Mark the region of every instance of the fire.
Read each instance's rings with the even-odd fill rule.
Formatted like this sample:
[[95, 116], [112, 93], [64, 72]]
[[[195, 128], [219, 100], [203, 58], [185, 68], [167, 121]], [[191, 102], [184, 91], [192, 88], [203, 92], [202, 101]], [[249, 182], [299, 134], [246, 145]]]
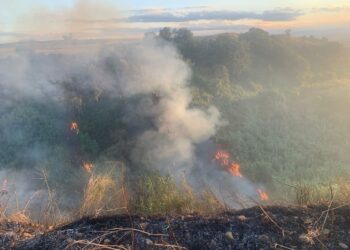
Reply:
[[260, 199], [261, 201], [265, 201], [269, 200], [269, 196], [268, 196], [267, 192], [264, 191], [260, 189], [257, 189], [257, 191], [259, 194]]
[[232, 161], [231, 163], [230, 160], [230, 152], [220, 150], [216, 152], [214, 156], [214, 160], [218, 161], [220, 165], [221, 166], [233, 176], [239, 177], [243, 177], [241, 173], [240, 172], [240, 166], [239, 164]]
[[231, 173], [231, 175], [238, 177], [243, 177], [241, 173], [240, 172], [240, 165], [237, 163], [232, 163], [228, 169], [229, 173]]
[[83, 167], [84, 170], [88, 173], [92, 173], [93, 168], [93, 164], [91, 163], [83, 163], [82, 167]]
[[[235, 162], [230, 159], [231, 157], [229, 152], [221, 150], [218, 150], [215, 154], [213, 158], [214, 161], [218, 162], [218, 163], [222, 169], [223, 169], [232, 175], [232, 176], [237, 177], [243, 178], [243, 176], [240, 171], [240, 164]], [[267, 192], [262, 190], [263, 189], [257, 189], [257, 192], [261, 201], [268, 201], [269, 197]]]
[[79, 132], [79, 127], [77, 122], [73, 121], [70, 125], [70, 129], [71, 131], [76, 133], [77, 135]]
[[230, 155], [227, 151], [217, 151], [214, 157], [215, 160], [219, 161], [220, 165], [225, 166], [229, 165], [229, 161]]

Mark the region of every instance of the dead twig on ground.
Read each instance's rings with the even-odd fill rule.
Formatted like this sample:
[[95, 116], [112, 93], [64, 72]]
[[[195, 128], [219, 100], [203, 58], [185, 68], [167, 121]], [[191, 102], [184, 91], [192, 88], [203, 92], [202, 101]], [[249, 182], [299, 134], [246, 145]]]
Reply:
[[113, 233], [125, 231], [136, 232], [144, 234], [148, 236], [162, 237], [166, 236], [165, 237], [169, 235], [167, 234], [156, 234], [150, 233], [146, 231], [138, 229], [132, 228], [113, 228], [111, 229], [110, 229], [106, 231], [97, 231], [95, 232], [100, 232]]
[[280, 229], [283, 237], [285, 236], [285, 230], [275, 222], [272, 218], [263, 207], [259, 204], [258, 205], [259, 207], [267, 218], [279, 229]]
[[331, 207], [334, 201], [335, 197], [335, 193], [334, 192], [334, 196], [332, 191], [331, 189], [331, 199], [326, 210], [322, 211], [320, 217], [314, 222], [313, 227], [316, 227], [319, 222], [325, 213], [326, 213], [325, 218], [322, 224], [321, 229], [322, 231], [324, 228], [325, 224], [328, 217], [329, 212], [334, 210], [335, 209], [331, 209]]
[[293, 250], [295, 249], [282, 245], [281, 245], [277, 243], [275, 243], [274, 246], [274, 248], [280, 248], [289, 250]]
[[285, 230], [276, 222], [272, 218], [268, 213], [262, 206], [262, 205], [252, 198], [251, 199], [261, 210], [268, 219], [281, 231], [283, 238], [285, 235]]
[[328, 206], [327, 211], [325, 217], [325, 218], [321, 227], [321, 231], [323, 230], [329, 214], [330, 210], [331, 207], [335, 198], [335, 195], [336, 193], [333, 194], [333, 191], [331, 187], [330, 186], [331, 190], [331, 200]]
[[[83, 244], [86, 246], [81, 249], [86, 249], [90, 246], [101, 247], [108, 249], [114, 249], [112, 250], [119, 249], [126, 249], [126, 248], [116, 245], [104, 245], [100, 243], [95, 242], [99, 240], [102, 241], [102, 239], [107, 237], [109, 235], [120, 232], [127, 231], [128, 233], [135, 232], [144, 234], [148, 236], [158, 237], [169, 236], [165, 234], [155, 234], [147, 232], [142, 230], [131, 228], [113, 228], [113, 229], [106, 231], [94, 231], [97, 232], [105, 232], [105, 233], [91, 240], [79, 240], [75, 241], [67, 246], [65, 249], [68, 249], [74, 245], [79, 244]], [[186, 248], [181, 246], [168, 244], [155, 243], [152, 245], [159, 247], [171, 248], [176, 249], [188, 249]], [[121, 237], [125, 237], [126, 234], [125, 234]], [[118, 239], [119, 243], [120, 239]]]
[[152, 245], [159, 247], [169, 248], [168, 247], [175, 249], [186, 249], [188, 248], [177, 245], [165, 244], [164, 244], [155, 243]]
[[[151, 233], [141, 230], [133, 228], [115, 228], [105, 231], [95, 231], [95, 233], [102, 233], [104, 234], [100, 235], [89, 241], [85, 241], [90, 243], [99, 244], [94, 242], [100, 241], [101, 243], [102, 239], [103, 239], [112, 234], [123, 232], [134, 233], [136, 232], [144, 234], [148, 236], [158, 237], [169, 236], [165, 234], [155, 234]], [[82, 249], [86, 249], [89, 245], [87, 245]], [[122, 238], [126, 236], [124, 235], [123, 235]], [[120, 240], [121, 239], [118, 239], [118, 243]]]
[[122, 246], [116, 245], [105, 245], [96, 243], [86, 240], [77, 240], [79, 241], [75, 241], [67, 246], [64, 250], [67, 250], [71, 248], [75, 245], [81, 244], [86, 245], [83, 249], [90, 246], [96, 247], [104, 249], [115, 250], [128, 250], [128, 249]]

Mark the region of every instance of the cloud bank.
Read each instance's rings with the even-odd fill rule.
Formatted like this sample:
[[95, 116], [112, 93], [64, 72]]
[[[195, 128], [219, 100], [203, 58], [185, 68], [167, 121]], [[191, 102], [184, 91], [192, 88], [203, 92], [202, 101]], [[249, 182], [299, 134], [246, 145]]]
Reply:
[[265, 21], [290, 21], [295, 19], [303, 14], [300, 10], [286, 9], [277, 9], [273, 10], [265, 11], [261, 13], [253, 12], [230, 11], [222, 10], [214, 10], [194, 11], [186, 13], [174, 13], [169, 11], [154, 13], [146, 13], [134, 15], [128, 18], [128, 21], [133, 22], [183, 22], [203, 20], [232, 20], [253, 19]]

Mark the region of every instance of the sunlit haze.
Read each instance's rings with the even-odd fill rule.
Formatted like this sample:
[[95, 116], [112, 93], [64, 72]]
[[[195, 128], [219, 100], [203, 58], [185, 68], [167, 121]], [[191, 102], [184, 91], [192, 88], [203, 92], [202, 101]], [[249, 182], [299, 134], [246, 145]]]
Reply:
[[242, 249], [350, 249], [350, 243], [350, 4], [350, 0], [127, 0], [0, 0], [0, 249], [27, 249], [58, 250], [98, 249], [125, 250], [161, 249], [215, 250]]
[[31, 1], [21, 0], [7, 1], [1, 0], [0, 5], [0, 43], [28, 40], [51, 40], [60, 39], [65, 35], [71, 35], [76, 38], [85, 39], [122, 39], [129, 38], [136, 39], [142, 37], [145, 32], [155, 31], [164, 26], [175, 28], [185, 27], [191, 29], [195, 34], [202, 35], [224, 32], [244, 32], [253, 27], [261, 28], [274, 33], [280, 33], [289, 28], [295, 35], [313, 35], [317, 37], [329, 37], [335, 40], [350, 40], [350, 5], [348, 1], [341, 0], [333, 1], [329, 0], [313, 1], [260, 1], [230, 1], [226, 0], [216, 1], [195, 0], [191, 1], [161, 1], [157, 0], [149, 1], [134, 0], [130, 1], [121, 1], [105, 0], [101, 1], [91, 0], [39, 0]]

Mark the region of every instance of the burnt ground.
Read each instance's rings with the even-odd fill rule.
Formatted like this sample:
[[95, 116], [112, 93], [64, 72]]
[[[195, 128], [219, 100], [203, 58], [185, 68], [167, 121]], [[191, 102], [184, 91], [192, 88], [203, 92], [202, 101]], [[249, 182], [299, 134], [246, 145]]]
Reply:
[[139, 216], [119, 215], [111, 217], [91, 218], [86, 218], [45, 232], [40, 226], [27, 223], [17, 223], [9, 221], [2, 222], [0, 228], [0, 249], [139, 249], [251, 249], [347, 249], [350, 245], [350, 206], [335, 206], [330, 210], [325, 206], [291, 207], [272, 206], [268, 207], [255, 207], [238, 211], [232, 211], [210, 216], [203, 216], [194, 214], [181, 216]]

